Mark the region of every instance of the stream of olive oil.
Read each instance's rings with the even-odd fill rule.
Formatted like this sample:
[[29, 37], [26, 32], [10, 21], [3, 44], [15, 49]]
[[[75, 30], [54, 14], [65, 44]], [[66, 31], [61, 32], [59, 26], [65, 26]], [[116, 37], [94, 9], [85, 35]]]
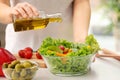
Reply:
[[46, 27], [47, 27], [48, 24], [54, 22], [61, 22], [62, 20], [62, 18], [58, 17], [56, 18], [42, 18], [28, 19], [17, 19], [19, 20], [16, 19], [14, 23], [13, 22], [15, 32], [20, 31], [33, 30], [42, 29]]

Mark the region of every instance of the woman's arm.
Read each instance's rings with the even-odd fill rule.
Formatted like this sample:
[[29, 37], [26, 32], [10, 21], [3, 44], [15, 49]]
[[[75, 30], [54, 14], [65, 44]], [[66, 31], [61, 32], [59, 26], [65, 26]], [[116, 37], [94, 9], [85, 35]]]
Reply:
[[76, 0], [74, 1], [73, 16], [73, 20], [74, 34], [74, 40], [77, 42], [84, 42], [86, 37], [88, 34], [89, 25], [90, 21], [91, 11], [90, 4], [89, 0]]
[[19, 3], [13, 7], [10, 7], [10, 1], [8, 0], [0, 0], [0, 23], [2, 23], [7, 24], [12, 22], [12, 15], [14, 15], [18, 17], [22, 17], [25, 18], [34, 16], [38, 16], [39, 14], [38, 15], [38, 10], [33, 6], [26, 2], [20, 3]]
[[10, 4], [9, 0], [0, 0], [0, 23], [10, 23], [12, 21], [11, 19], [10, 10], [11, 12]]

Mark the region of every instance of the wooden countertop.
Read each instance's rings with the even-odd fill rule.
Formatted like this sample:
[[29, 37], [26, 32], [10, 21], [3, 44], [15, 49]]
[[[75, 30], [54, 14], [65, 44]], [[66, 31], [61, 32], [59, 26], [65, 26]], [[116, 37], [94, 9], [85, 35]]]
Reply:
[[14, 54], [15, 57], [19, 60], [31, 60], [37, 62], [40, 68], [47, 68], [45, 63], [43, 59], [37, 59], [34, 53], [33, 54], [33, 55], [31, 59], [21, 58], [20, 58], [18, 54]]

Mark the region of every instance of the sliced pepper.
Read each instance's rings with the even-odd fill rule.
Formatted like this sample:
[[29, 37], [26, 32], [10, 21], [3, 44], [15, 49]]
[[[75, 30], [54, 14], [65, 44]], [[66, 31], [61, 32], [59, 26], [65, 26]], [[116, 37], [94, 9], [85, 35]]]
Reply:
[[66, 54], [60, 53], [57, 52], [56, 55], [62, 57], [66, 56]]

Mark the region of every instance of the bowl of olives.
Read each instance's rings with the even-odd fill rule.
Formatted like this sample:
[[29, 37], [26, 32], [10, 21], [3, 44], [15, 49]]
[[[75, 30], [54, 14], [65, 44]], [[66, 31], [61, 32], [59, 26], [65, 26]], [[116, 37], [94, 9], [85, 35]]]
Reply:
[[38, 67], [37, 63], [30, 61], [25, 60], [23, 61], [15, 60], [10, 63], [5, 63], [2, 65], [2, 69], [5, 76], [8, 80], [30, 80], [34, 78], [36, 73], [38, 69]]

